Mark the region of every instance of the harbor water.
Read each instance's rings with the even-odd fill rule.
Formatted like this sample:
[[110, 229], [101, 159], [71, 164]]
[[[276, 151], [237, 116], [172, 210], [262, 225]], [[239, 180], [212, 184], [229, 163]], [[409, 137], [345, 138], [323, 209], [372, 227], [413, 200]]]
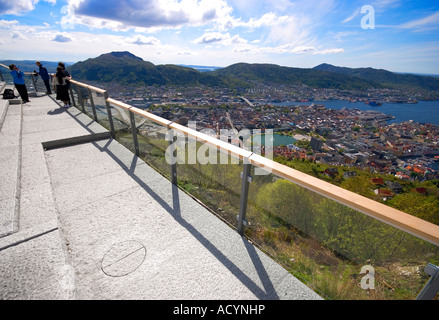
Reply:
[[385, 114], [395, 117], [396, 118], [388, 122], [389, 124], [394, 123], [399, 123], [412, 120], [421, 123], [429, 123], [439, 125], [439, 100], [431, 101], [420, 101], [414, 104], [402, 103], [383, 103], [382, 106], [371, 106], [361, 102], [352, 102], [344, 100], [333, 100], [329, 101], [320, 101], [298, 102], [290, 101], [292, 102], [274, 103], [271, 104], [281, 106], [304, 105], [309, 105], [313, 104], [322, 105], [329, 109], [340, 109], [344, 108], [353, 109], [358, 109], [363, 111], [370, 110], [379, 111]]

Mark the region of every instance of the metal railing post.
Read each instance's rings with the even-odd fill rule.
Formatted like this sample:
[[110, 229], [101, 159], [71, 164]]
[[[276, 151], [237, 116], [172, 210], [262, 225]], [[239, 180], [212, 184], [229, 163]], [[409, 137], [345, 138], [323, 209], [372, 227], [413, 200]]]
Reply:
[[138, 157], [140, 154], [138, 140], [137, 133], [137, 129], [135, 124], [135, 120], [134, 113], [130, 110], [129, 110], [131, 126], [133, 139], [135, 151], [135, 153]]
[[96, 110], [92, 94], [92, 90], [90, 89], [88, 89], [90, 94], [90, 101], [93, 113], [94, 121], [98, 122], [98, 119]]
[[253, 178], [250, 176], [251, 170], [251, 165], [246, 158], [244, 160], [244, 164], [243, 171], [241, 174], [241, 181], [242, 179], [241, 187], [240, 210], [238, 217], [237, 216], [238, 221], [238, 225], [237, 230], [240, 235], [244, 235], [244, 229], [247, 224], [246, 217], [247, 205], [248, 201], [249, 185]]
[[[176, 162], [170, 164], [171, 166], [171, 181], [173, 185], [177, 185], [178, 184], [177, 177], [177, 161], [174, 161]], [[172, 123], [167, 125], [167, 135], [171, 134], [172, 132], [172, 139], [169, 139], [169, 136], [168, 136], [169, 142], [169, 146], [170, 146], [175, 143], [175, 140], [173, 140], [177, 137], [173, 134], [174, 133], [173, 129], [169, 128]], [[174, 154], [175, 159], [177, 159], [177, 154]], [[177, 148], [173, 151], [176, 153], [177, 152]]]
[[37, 88], [34, 74], [32, 72], [31, 77], [34, 88], [35, 94], [37, 94]]
[[433, 300], [438, 293], [439, 293], [439, 267], [435, 265], [431, 264], [429, 264], [425, 267], [424, 272], [431, 276], [430, 280], [428, 282], [424, 287], [417, 297], [416, 300]]
[[82, 112], [85, 113], [84, 101], [82, 97], [81, 90], [81, 88], [77, 86], [77, 93], [79, 102], [81, 106]]
[[76, 101], [74, 95], [73, 96], [73, 91], [71, 87], [70, 85], [69, 90], [71, 98], [71, 100], [73, 104], [74, 107], [78, 107], [76, 105]]
[[109, 98], [109, 95], [107, 91], [106, 91], [102, 94], [104, 94], [104, 97], [106, 105], [107, 112], [110, 128], [111, 134], [114, 139], [116, 137], [115, 132], [115, 130], [112, 115], [110, 103], [106, 100]]

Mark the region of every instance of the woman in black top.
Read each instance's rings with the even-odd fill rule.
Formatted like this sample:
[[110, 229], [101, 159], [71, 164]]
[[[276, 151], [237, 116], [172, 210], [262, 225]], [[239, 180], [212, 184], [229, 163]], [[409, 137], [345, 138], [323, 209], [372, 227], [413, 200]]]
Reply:
[[63, 107], [68, 108], [70, 107], [70, 98], [68, 89], [68, 85], [67, 81], [71, 79], [71, 77], [70, 76], [66, 74], [62, 67], [58, 67], [54, 79], [56, 87], [56, 100], [60, 100], [64, 103]]

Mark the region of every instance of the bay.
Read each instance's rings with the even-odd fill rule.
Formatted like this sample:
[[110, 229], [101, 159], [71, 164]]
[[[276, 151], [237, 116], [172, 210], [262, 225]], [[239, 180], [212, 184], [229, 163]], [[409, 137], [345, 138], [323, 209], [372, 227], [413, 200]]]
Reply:
[[357, 103], [344, 100], [331, 100], [327, 101], [292, 102], [272, 103], [274, 105], [281, 106], [304, 105], [309, 105], [314, 104], [323, 105], [328, 109], [340, 109], [344, 108], [353, 109], [358, 109], [363, 111], [370, 110], [379, 111], [385, 114], [391, 115], [396, 118], [388, 122], [389, 124], [394, 123], [399, 123], [412, 120], [421, 123], [427, 123], [439, 125], [439, 100], [431, 101], [420, 101], [416, 104], [398, 103], [385, 103], [381, 106], [374, 107], [358, 101]]
[[280, 146], [285, 145], [294, 144], [297, 140], [292, 137], [288, 136], [286, 136], [274, 133], [271, 137], [271, 135], [262, 134], [258, 135], [253, 135], [253, 141], [256, 145], [259, 145], [259, 139], [254, 139], [256, 137], [260, 138], [260, 142], [261, 146], [266, 144], [265, 140], [270, 137], [270, 145], [275, 146]]

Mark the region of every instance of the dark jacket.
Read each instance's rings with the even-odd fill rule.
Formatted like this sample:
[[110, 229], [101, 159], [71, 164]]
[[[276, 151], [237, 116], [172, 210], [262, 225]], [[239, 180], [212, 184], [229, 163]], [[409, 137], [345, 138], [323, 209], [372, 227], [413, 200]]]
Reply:
[[50, 77], [48, 72], [46, 68], [41, 65], [39, 68], [39, 74], [43, 80], [50, 80]]

